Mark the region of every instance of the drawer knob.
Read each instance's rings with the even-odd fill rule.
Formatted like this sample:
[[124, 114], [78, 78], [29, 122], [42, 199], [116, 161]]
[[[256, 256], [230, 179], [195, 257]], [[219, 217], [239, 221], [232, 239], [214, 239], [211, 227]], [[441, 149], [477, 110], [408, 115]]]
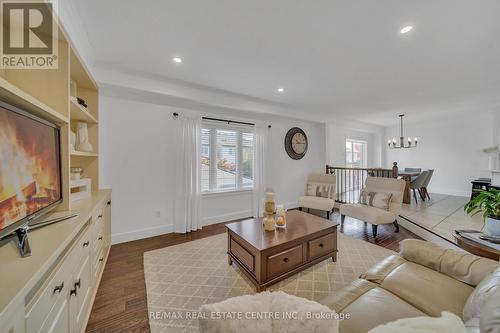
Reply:
[[74, 296], [72, 295], [76, 296], [77, 295], [77, 291], [76, 287], [70, 291], [70, 296]]
[[103, 262], [104, 258], [100, 258], [99, 261], [99, 262]]
[[90, 243], [87, 239], [87, 241], [83, 243], [83, 247], [85, 247], [89, 246]]
[[103, 217], [102, 213], [101, 215], [98, 215], [98, 218], [102, 218]]
[[324, 246], [322, 242], [321, 244], [320, 242], [319, 247], [323, 248]]
[[74, 283], [74, 287], [76, 290], [77, 286], [79, 289], [81, 285], [81, 279], [77, 279], [79, 280]]
[[283, 260], [286, 264], [289, 260], [289, 259], [285, 257]]
[[61, 282], [61, 284], [56, 286], [53, 291], [53, 295], [54, 294], [57, 292], [59, 292], [59, 293], [63, 290], [64, 286], [64, 282]]
[[111, 205], [111, 201], [109, 201], [108, 200], [107, 205]]
[[98, 240], [102, 240], [103, 238], [101, 235], [99, 238], [98, 236]]

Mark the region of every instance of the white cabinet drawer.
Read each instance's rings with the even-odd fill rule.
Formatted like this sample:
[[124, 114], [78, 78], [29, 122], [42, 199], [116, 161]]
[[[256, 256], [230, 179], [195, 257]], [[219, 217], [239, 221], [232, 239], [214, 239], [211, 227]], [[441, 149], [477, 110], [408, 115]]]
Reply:
[[89, 251], [90, 241], [90, 236], [89, 229], [86, 225], [84, 233], [78, 237], [77, 241], [73, 243], [72, 247], [60, 262], [59, 267], [56, 267], [51, 275], [35, 294], [27, 306], [26, 319], [26, 333], [45, 332], [40, 329], [46, 326], [44, 323], [57, 302], [61, 302], [59, 298], [67, 298], [74, 284], [73, 277], [73, 269], [78, 265], [83, 253]]

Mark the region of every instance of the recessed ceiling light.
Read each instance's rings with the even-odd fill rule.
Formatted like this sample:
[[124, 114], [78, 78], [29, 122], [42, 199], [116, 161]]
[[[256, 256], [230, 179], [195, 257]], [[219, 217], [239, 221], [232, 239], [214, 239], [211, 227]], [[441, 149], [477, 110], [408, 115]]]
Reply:
[[400, 31], [401, 34], [405, 34], [411, 31], [414, 28], [411, 26], [407, 26], [403, 27]]
[[178, 63], [182, 63], [182, 58], [178, 57], [174, 57], [172, 60], [174, 61], [172, 62]]
[[284, 92], [284, 88], [281, 87], [276, 90], [279, 92]]

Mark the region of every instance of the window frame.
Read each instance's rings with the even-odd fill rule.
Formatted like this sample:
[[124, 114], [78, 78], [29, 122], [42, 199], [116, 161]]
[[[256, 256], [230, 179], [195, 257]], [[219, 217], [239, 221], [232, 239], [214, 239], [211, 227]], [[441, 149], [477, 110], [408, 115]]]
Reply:
[[[368, 143], [366, 140], [358, 139], [346, 138], [344, 144], [345, 148], [345, 160], [344, 162], [346, 167], [351, 167], [353, 166], [349, 166], [347, 161], [348, 159], [348, 154], [346, 144], [350, 141], [351, 145], [355, 143], [362, 144], [364, 148], [362, 154], [362, 163], [361, 168], [367, 168], [368, 162]], [[352, 161], [354, 156], [353, 154], [353, 150], [351, 150], [351, 159]]]
[[[254, 141], [255, 139], [254, 127], [249, 125], [231, 124], [215, 121], [206, 121], [202, 121], [201, 129], [209, 129], [209, 157], [210, 161], [209, 168], [209, 189], [205, 191], [201, 191], [201, 185], [200, 190], [202, 195], [218, 195], [239, 192], [253, 191], [254, 183], [252, 180], [252, 185], [243, 186], [243, 174], [242, 170], [243, 158], [243, 133], [250, 133], [254, 134]], [[236, 139], [236, 183], [234, 188], [221, 189], [217, 189], [217, 130], [229, 130], [237, 132]], [[254, 181], [255, 169], [255, 140], [254, 142], [253, 147], [252, 169], [253, 179]]]

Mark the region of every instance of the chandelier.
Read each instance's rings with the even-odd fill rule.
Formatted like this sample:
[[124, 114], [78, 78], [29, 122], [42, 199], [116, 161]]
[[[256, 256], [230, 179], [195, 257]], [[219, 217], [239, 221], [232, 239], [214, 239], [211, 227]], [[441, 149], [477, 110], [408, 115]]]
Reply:
[[405, 145], [405, 138], [403, 132], [403, 120], [404, 114], [399, 114], [400, 120], [400, 131], [399, 144], [397, 144], [396, 138], [389, 139], [388, 142], [388, 147], [391, 149], [412, 148], [416, 147], [418, 142], [418, 138], [416, 136], [413, 140], [409, 137], [407, 138], [407, 142]]

